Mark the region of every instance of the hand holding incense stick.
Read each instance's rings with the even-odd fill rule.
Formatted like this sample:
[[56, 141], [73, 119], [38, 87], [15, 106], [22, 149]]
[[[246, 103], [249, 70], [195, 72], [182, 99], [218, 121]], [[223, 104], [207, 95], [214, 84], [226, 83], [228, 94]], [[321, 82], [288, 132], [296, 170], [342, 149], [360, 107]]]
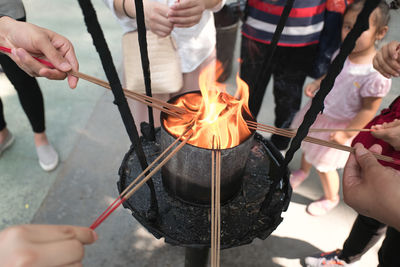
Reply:
[[[9, 53], [12, 60], [21, 68], [31, 76], [41, 76], [46, 78], [59, 80], [65, 78], [68, 71], [78, 69], [78, 62], [72, 44], [67, 38], [47, 29], [28, 23], [15, 20], [6, 16], [0, 17], [0, 45], [6, 45], [14, 49], [2, 49], [3, 52]], [[36, 55], [43, 55], [51, 61], [57, 68], [53, 69], [44, 67], [33, 59], [30, 53]], [[70, 87], [75, 89], [78, 79], [72, 76], [68, 76], [68, 82]]]
[[[175, 106], [155, 98], [144, 95], [130, 91], [126, 89], [123, 89], [125, 95], [130, 98], [134, 99], [145, 104], [161, 110], [162, 111], [173, 116], [180, 118], [182, 113], [183, 114], [187, 112], [184, 109], [176, 107]], [[77, 78], [80, 78], [93, 83], [99, 85], [108, 89], [112, 89], [108, 82], [102, 80], [97, 78], [74, 70], [71, 70], [67, 73]], [[45, 65], [46, 66], [54, 69], [55, 67], [53, 64], [45, 60], [36, 57], [32, 57], [37, 61]], [[11, 49], [6, 47], [0, 46], [0, 50], [7, 53], [11, 53]]]

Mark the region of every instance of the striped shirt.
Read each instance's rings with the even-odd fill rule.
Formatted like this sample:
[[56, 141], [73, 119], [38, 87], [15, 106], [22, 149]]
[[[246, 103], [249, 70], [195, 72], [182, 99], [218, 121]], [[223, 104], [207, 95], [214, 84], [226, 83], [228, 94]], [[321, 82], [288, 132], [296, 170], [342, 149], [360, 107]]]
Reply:
[[[278, 44], [279, 46], [300, 47], [318, 43], [320, 33], [323, 29], [326, 4], [326, 0], [296, 0], [290, 13]], [[270, 43], [285, 5], [286, 0], [248, 0], [248, 15], [246, 21], [243, 25], [242, 34], [249, 38], [266, 44]]]

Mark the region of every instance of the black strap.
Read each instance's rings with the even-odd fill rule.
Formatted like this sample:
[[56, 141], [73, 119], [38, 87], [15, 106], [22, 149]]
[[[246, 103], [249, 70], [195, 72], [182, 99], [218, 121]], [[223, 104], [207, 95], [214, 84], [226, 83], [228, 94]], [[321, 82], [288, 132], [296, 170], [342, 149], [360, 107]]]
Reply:
[[[253, 91], [253, 95], [261, 97], [253, 98], [251, 97], [252, 101], [249, 105], [251, 109], [261, 106], [260, 105], [266, 90], [269, 80], [264, 78], [271, 72], [272, 66], [272, 62], [277, 45], [280, 38], [285, 25], [291, 11], [295, 0], [287, 0], [274, 33], [272, 37], [270, 45], [263, 62], [261, 69], [258, 74], [256, 79], [255, 84]], [[253, 112], [258, 113], [259, 109], [258, 109]]]
[[[90, 0], [78, 0], [83, 13], [88, 32], [92, 35], [93, 43], [100, 57], [103, 68], [112, 90], [115, 99], [114, 102], [118, 107], [121, 116], [128, 135], [138, 157], [143, 171], [148, 165], [133, 117], [130, 110], [121, 85], [113, 60], [102, 30], [97, 18], [96, 12]], [[153, 181], [150, 179], [147, 183], [150, 189], [152, 198], [152, 208], [156, 210], [157, 208]]]
[[[142, 0], [135, 0], [136, 14], [136, 18], [138, 29], [138, 39], [141, 57], [142, 67], [146, 93], [147, 96], [152, 96], [151, 84], [150, 65], [148, 56], [147, 43], [146, 29], [145, 25], [144, 12], [143, 4]], [[148, 106], [148, 113], [150, 129], [150, 133], [149, 137], [151, 141], [155, 140], [154, 120], [153, 111], [152, 107]]]

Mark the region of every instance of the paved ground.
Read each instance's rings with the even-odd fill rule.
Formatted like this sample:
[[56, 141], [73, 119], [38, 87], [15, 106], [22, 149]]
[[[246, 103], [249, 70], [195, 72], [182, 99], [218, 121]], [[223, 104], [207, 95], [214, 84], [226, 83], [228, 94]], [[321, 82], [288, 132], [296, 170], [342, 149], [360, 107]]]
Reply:
[[[30, 128], [13, 89], [4, 76], [0, 74], [0, 95], [4, 103], [7, 121], [17, 140], [13, 147], [2, 156], [0, 162], [0, 229], [10, 225], [31, 222], [89, 225], [117, 195], [116, 182], [118, 178], [117, 172], [123, 156], [129, 147], [129, 142], [116, 107], [112, 104], [113, 96], [101, 88], [81, 80], [75, 92], [68, 89], [65, 82], [48, 81], [44, 79], [39, 80], [45, 96], [47, 127], [50, 139], [60, 153], [62, 162], [56, 170], [50, 173], [43, 172], [38, 166]], [[341, 246], [349, 231], [356, 214], [342, 202], [336, 209], [326, 216], [315, 218], [304, 213], [306, 205], [321, 195], [322, 190], [316, 174], [312, 173], [311, 177], [293, 194], [292, 201], [287, 212], [283, 214], [285, 219], [275, 232], [265, 241], [256, 240], [250, 245], [222, 251], [221, 266], [301, 266], [300, 258], [318, 251], [331, 250]], [[120, 208], [98, 230], [100, 238], [96, 245], [88, 248], [84, 266], [183, 266], [184, 256], [184, 249], [164, 244], [163, 240], [158, 240], [146, 232], [130, 215], [128, 211]], [[74, 43], [82, 72], [103, 78], [104, 75], [90, 37], [86, 32], [78, 4], [74, 1], [65, 1], [25, 0], [29, 21], [54, 30], [66, 36]], [[100, 0], [94, 2], [109, 45], [118, 66], [120, 61], [120, 29]], [[270, 87], [264, 101], [264, 107], [258, 118], [259, 122], [271, 124], [273, 120], [273, 100]], [[379, 247], [375, 245], [362, 259], [360, 266], [377, 266], [376, 254]], [[394, 17], [388, 40], [399, 39], [399, 12]], [[383, 105], [387, 105], [398, 94], [399, 80], [394, 82], [391, 94], [386, 98]], [[289, 167], [295, 169], [300, 164], [298, 154]]]

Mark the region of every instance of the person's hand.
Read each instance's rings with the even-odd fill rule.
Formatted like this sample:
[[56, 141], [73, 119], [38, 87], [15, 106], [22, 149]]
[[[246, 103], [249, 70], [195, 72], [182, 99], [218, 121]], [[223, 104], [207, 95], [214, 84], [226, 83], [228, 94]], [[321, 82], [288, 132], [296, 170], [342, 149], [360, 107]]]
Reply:
[[[42, 28], [29, 23], [16, 21], [8, 17], [2, 17], [0, 20], [0, 41], [1, 45], [11, 48], [12, 52], [9, 56], [17, 63], [19, 67], [32, 76], [39, 76], [49, 78], [47, 79], [61, 80], [67, 77], [66, 73], [72, 70], [77, 71], [79, 67], [75, 54], [73, 46], [69, 40], [58, 34], [47, 29]], [[34, 59], [32, 55], [39, 57], [51, 62], [55, 66], [55, 70], [40, 63]], [[70, 88], [75, 88], [79, 79], [68, 74], [68, 81]]]
[[197, 24], [200, 20], [202, 16], [203, 12], [206, 8], [204, 0], [182, 0], [174, 3], [170, 8], [168, 15], [169, 21], [174, 24], [175, 27], [179, 27], [184, 28], [191, 27]]
[[27, 266], [35, 267], [48, 266], [79, 266], [84, 256], [84, 249], [83, 245], [94, 243], [97, 239], [97, 234], [92, 230], [88, 228], [82, 227], [62, 225], [21, 225], [10, 227], [0, 232], [0, 267]]
[[395, 150], [400, 151], [400, 120], [396, 119], [395, 120], [389, 123], [386, 122], [380, 125], [380, 124], [372, 126], [371, 129], [373, 130], [371, 133], [373, 136], [386, 142], [390, 144]]
[[379, 145], [373, 145], [369, 151], [364, 148], [362, 144], [358, 143], [354, 146], [355, 150], [355, 154], [351, 153], [344, 169], [343, 178], [343, 189], [344, 201], [359, 213], [363, 215], [377, 219], [377, 220], [390, 225], [400, 230], [400, 209], [397, 207], [400, 200], [400, 173], [394, 169], [382, 166], [373, 155], [371, 152], [381, 153], [382, 149]]
[[311, 98], [313, 98], [318, 90], [319, 90], [320, 86], [316, 81], [314, 81], [306, 85], [304, 91], [305, 95]]
[[330, 140], [337, 143], [342, 145], [346, 143], [346, 141], [350, 138], [347, 134], [346, 132], [340, 131], [335, 131], [337, 132], [332, 132], [330, 135]]
[[150, 1], [144, 1], [145, 24], [152, 32], [161, 37], [169, 36], [173, 28], [173, 24], [168, 20], [168, 15], [169, 9], [167, 5], [163, 3], [156, 2]]
[[393, 41], [388, 44], [384, 46], [378, 51], [373, 60], [373, 64], [374, 68], [380, 72], [384, 76], [389, 79], [391, 76], [400, 77], [400, 42], [396, 41]]

